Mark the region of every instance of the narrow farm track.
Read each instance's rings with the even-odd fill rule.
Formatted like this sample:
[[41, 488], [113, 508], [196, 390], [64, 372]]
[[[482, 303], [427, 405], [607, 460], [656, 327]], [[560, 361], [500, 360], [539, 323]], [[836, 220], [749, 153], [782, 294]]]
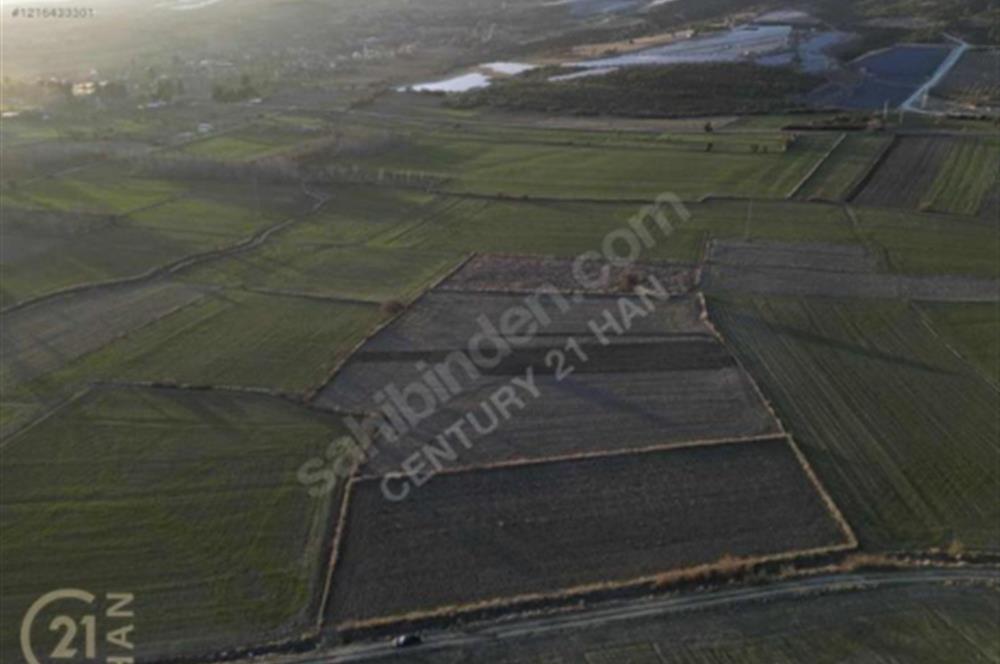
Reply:
[[304, 213], [284, 220], [268, 227], [237, 243], [229, 246], [189, 255], [167, 264], [155, 267], [141, 274], [111, 280], [81, 284], [58, 290], [18, 302], [0, 310], [0, 314], [7, 315], [60, 297], [95, 291], [106, 290], [149, 282], [164, 277], [169, 277], [189, 268], [210, 261], [230, 257], [256, 248], [268, 241], [273, 235], [294, 225], [318, 211], [332, 198], [328, 195], [315, 193], [303, 186], [304, 193], [315, 201], [314, 205]]
[[242, 290], [246, 292], [273, 296], [284, 297], [298, 298], [323, 302], [343, 304], [375, 305], [379, 305], [380, 301], [369, 299], [365, 299], [313, 293], [280, 289], [249, 287], [243, 287]]
[[[641, 618], [660, 617], [667, 619], [674, 615], [720, 607], [739, 607], [743, 605], [784, 600], [790, 601], [820, 594], [839, 593], [880, 588], [962, 583], [987, 584], [1000, 582], [1000, 570], [993, 568], [927, 568], [900, 572], [880, 572], [827, 575], [793, 580], [762, 586], [743, 587], [707, 593], [652, 598], [611, 606], [588, 609], [570, 614], [558, 614], [469, 628], [463, 631], [440, 631], [423, 634], [423, 645], [409, 651], [414, 655], [480, 644], [494, 644], [505, 641], [515, 644], [517, 640], [560, 632], [600, 629], [612, 624]], [[396, 650], [389, 641], [345, 646], [324, 651], [288, 656], [277, 656], [255, 659], [270, 664], [316, 664], [371, 661], [392, 655]]]
[[[305, 399], [300, 395], [267, 388], [235, 385], [187, 385], [181, 384], [171, 385], [145, 381], [109, 380], [93, 382], [84, 390], [76, 394], [73, 398], [77, 399], [88, 391], [103, 389], [137, 389], [168, 392], [191, 392], [198, 393], [213, 392], [266, 397], [283, 401], [296, 406], [321, 413], [344, 416], [363, 416], [363, 414], [336, 408], [332, 406], [324, 406], [307, 403]], [[25, 427], [16, 433], [24, 432], [29, 427]], [[65, 404], [60, 403], [60, 409]], [[33, 427], [38, 422], [32, 422]]]
[[902, 111], [927, 114], [937, 114], [918, 107], [917, 103], [938, 84], [957, 63], [971, 46], [963, 40], [949, 35], [944, 35], [957, 44], [956, 48], [948, 55], [928, 81], [915, 91], [900, 107]]

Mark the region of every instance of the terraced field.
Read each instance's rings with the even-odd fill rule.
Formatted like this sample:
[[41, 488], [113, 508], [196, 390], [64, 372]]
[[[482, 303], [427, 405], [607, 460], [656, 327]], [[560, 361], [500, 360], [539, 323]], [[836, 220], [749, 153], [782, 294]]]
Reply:
[[608, 587], [680, 568], [717, 561], [723, 557], [794, 556], [796, 551], [848, 546], [848, 537], [828, 510], [786, 441], [779, 438], [752, 442], [685, 447], [661, 451], [552, 462], [438, 475], [405, 501], [386, 501], [378, 479], [355, 481], [350, 488], [345, 534], [333, 576], [331, 618], [335, 623], [356, 622], [437, 610], [456, 614], [465, 606], [550, 594], [578, 592], [588, 587]]
[[[295, 477], [303, 458], [320, 455], [338, 430], [336, 421], [268, 398], [170, 391], [102, 390], [89, 394], [23, 434], [4, 440], [2, 478], [3, 507], [0, 517], [4, 533], [0, 547], [5, 564], [1, 613], [4, 625], [18, 625], [30, 602], [55, 588], [78, 587], [135, 593], [135, 657], [145, 660], [214, 652], [244, 644], [296, 637], [314, 625], [336, 497], [310, 498]], [[6, 662], [21, 657], [16, 629], [5, 629], [0, 636], [0, 649]]]
[[996, 550], [1000, 545], [1000, 512], [995, 497], [999, 478], [996, 463], [1000, 434], [996, 417], [998, 391], [950, 351], [906, 303], [788, 299], [736, 298], [711, 298], [710, 315], [768, 396], [856, 530], [864, 547], [897, 549], [947, 546], [956, 540], [967, 548]]

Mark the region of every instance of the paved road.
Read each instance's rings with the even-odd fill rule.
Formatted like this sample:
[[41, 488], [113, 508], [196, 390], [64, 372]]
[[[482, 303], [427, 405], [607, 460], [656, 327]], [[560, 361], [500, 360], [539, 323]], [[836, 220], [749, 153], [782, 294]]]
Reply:
[[[465, 631], [439, 631], [423, 633], [424, 644], [413, 648], [410, 652], [425, 654], [435, 650], [537, 636], [558, 631], [596, 629], [618, 622], [729, 605], [800, 597], [821, 592], [846, 591], [861, 588], [913, 586], [959, 581], [984, 582], [1000, 582], [1000, 569], [930, 568], [904, 571], [829, 575], [794, 580], [762, 586], [737, 588], [699, 594], [660, 597], [595, 608], [574, 613], [545, 616], [498, 624], [488, 624]], [[383, 657], [396, 651], [389, 641], [351, 645], [325, 651], [269, 658], [265, 661], [284, 664], [315, 664], [363, 662]]]
[[944, 78], [970, 47], [965, 41], [955, 37], [947, 37], [958, 44], [941, 64], [932, 77], [911, 95], [900, 107], [903, 111], [930, 114], [936, 114], [917, 106], [922, 103], [924, 96]]

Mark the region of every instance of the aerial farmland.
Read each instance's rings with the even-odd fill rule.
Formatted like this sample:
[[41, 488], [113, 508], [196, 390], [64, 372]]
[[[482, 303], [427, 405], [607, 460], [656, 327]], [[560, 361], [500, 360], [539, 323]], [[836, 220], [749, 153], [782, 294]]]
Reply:
[[0, 142], [0, 659], [29, 664], [102, 661], [124, 664], [383, 662], [609, 663], [1000, 661], [1000, 137], [997, 8], [974, 0], [928, 3], [569, 0], [180, 1], [94, 0], [94, 7], [3, 7]]

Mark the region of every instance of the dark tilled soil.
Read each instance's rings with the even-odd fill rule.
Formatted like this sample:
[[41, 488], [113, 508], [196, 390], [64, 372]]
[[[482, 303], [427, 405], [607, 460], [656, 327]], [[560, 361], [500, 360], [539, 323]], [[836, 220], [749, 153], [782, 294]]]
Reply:
[[551, 593], [585, 584], [619, 582], [717, 560], [726, 555], [753, 556], [845, 544], [845, 537], [784, 439], [727, 444], [439, 475], [398, 503], [385, 499], [378, 480], [359, 481], [353, 488], [344, 541], [333, 580], [331, 610], [333, 622], [366, 619], [536, 593]]
[[930, 191], [943, 163], [952, 147], [951, 138], [907, 137], [898, 142], [853, 202], [862, 205], [889, 207], [918, 208], [924, 196]]

